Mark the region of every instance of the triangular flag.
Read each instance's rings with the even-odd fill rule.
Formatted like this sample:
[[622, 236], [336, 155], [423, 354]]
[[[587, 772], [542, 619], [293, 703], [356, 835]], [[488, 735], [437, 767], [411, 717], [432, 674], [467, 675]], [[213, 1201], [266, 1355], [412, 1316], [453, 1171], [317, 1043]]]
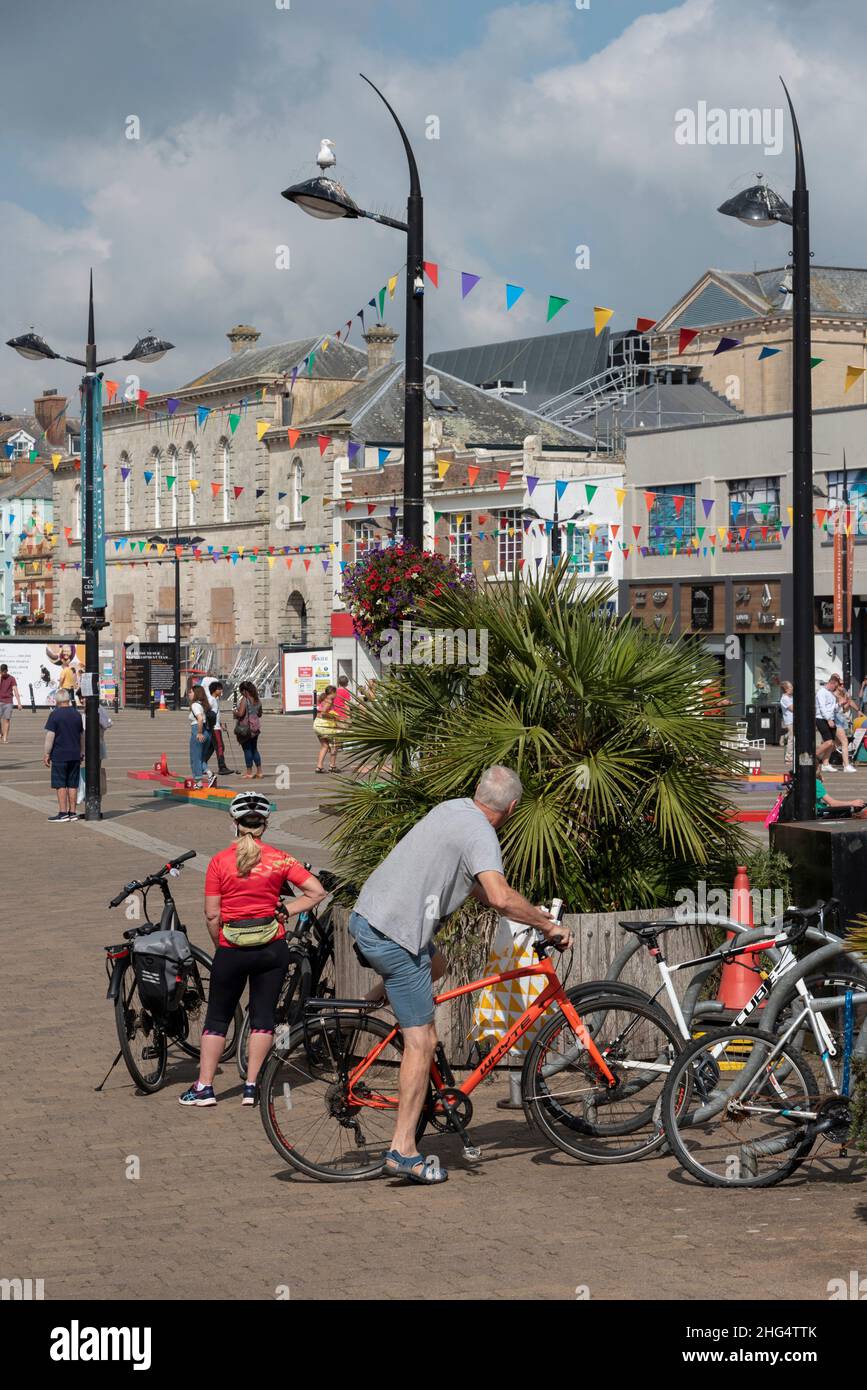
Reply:
[[570, 301], [566, 298], [550, 294], [548, 299], [547, 316], [546, 321], [550, 322], [563, 307]]
[[290, 427], [287, 431], [287, 435], [290, 448], [295, 448], [297, 442], [300, 437], [301, 431]]
[[585, 484], [585, 490], [587, 505], [591, 504], [598, 489], [598, 485]]
[[759, 356], [757, 360], [761, 361], [774, 355], [778, 355], [781, 351], [781, 349], [769, 347], [763, 347], [760, 352]]
[[524, 292], [525, 287], [521, 287], [513, 284], [507, 283], [505, 287], [506, 293], [506, 309], [510, 311]]
[[481, 277], [469, 272], [461, 272], [461, 293], [462, 299], [465, 299], [474, 288], [479, 281]]
[[168, 398], [166, 404], [169, 415], [173, 415], [179, 404], [179, 400], [176, 398]]
[[394, 275], [388, 280], [387, 285], [388, 294], [390, 299], [393, 299], [398, 281], [398, 275]]
[[510, 479], [510, 470], [501, 470], [497, 472], [497, 479], [500, 490], [502, 491], [508, 483]]
[[230, 429], [233, 435], [236, 430], [241, 418], [239, 413], [230, 413], [228, 417], [228, 421]]
[[439, 459], [437, 462], [438, 476], [441, 481], [445, 476], [451, 466], [450, 461]]
[[300, 501], [302, 505], [310, 498], [310, 495], [301, 494]]
[[593, 312], [594, 322], [594, 335], [598, 336], [613, 316], [615, 310], [599, 306], [594, 306]]
[[724, 336], [720, 340], [712, 355], [716, 355], [731, 350], [736, 347], [741, 345], [742, 341]]
[[626, 494], [626, 489], [622, 488], [615, 488], [615, 495], [618, 507], [622, 507], [623, 505]]
[[347, 450], [348, 460], [351, 462], [358, 453], [361, 448], [361, 444], [357, 442], [351, 441], [348, 444]]
[[386, 287], [384, 287], [378, 292], [379, 312], [379, 318], [382, 319], [384, 311], [384, 304], [386, 291]]
[[172, 488], [177, 479], [176, 475], [166, 475], [166, 482], [168, 491], [171, 491]]
[[568, 481], [555, 481], [555, 489], [558, 502], [561, 500], [568, 486]]
[[847, 366], [846, 373], [844, 391], [848, 391], [865, 372], [865, 368], [860, 367]]
[[810, 362], [811, 370], [823, 362], [825, 359], [818, 357], [811, 357]]
[[215, 499], [220, 491], [222, 484], [219, 482], [211, 482], [212, 495]]
[[265, 434], [271, 426], [271, 422], [266, 420], [260, 420], [256, 422], [257, 441], [260, 442]]
[[640, 317], [636, 321], [636, 332], [641, 333], [645, 333], [655, 326], [656, 321], [648, 318]]
[[196, 411], [197, 417], [197, 425], [202, 426], [206, 423], [210, 413], [210, 408], [199, 406]]
[[132, 469], [128, 466], [122, 466], [120, 470], [122, 479], [125, 482]]
[[119, 387], [119, 383], [114, 381], [106, 380], [104, 382], [104, 386], [108, 402], [112, 403]]
[[685, 328], [681, 328], [679, 332], [679, 339], [678, 354], [682, 354], [689, 345], [698, 335], [698, 330]]
[[318, 435], [318, 441], [320, 456], [323, 456], [332, 440], [332, 436]]
[[648, 513], [651, 510], [656, 500], [656, 494], [651, 491], [645, 491], [643, 494]]
[[532, 496], [534, 490], [539, 480], [537, 476], [533, 476], [527, 475], [526, 481], [529, 495]]
[[244, 487], [236, 485], [232, 487], [235, 499], [237, 500], [244, 491]]
[[[58, 467], [62, 457], [61, 453], [54, 453], [51, 457], [52, 467], [55, 472]], [[129, 469], [126, 470], [129, 472]]]
[[705, 519], [707, 519], [714, 505], [714, 498], [701, 498]]
[[261, 488], [257, 488], [255, 491], [255, 495], [256, 499], [257, 499], [264, 495], [265, 489]]
[[154, 475], [152, 471], [145, 470], [143, 474], [144, 478], [146, 484], [150, 484]]
[[481, 469], [477, 466], [469, 465], [467, 467], [468, 486], [474, 486], [478, 478]]
[[378, 466], [383, 467], [391, 451], [390, 449], [380, 447], [378, 450]]
[[435, 287], [438, 288], [438, 279], [439, 267], [437, 263], [423, 261], [423, 270]]
[[196, 479], [189, 479], [189, 488], [192, 493], [196, 492], [200, 486], [200, 480]]
[[137, 402], [140, 407], [144, 405], [149, 396], [149, 392], [140, 389], [137, 394]]

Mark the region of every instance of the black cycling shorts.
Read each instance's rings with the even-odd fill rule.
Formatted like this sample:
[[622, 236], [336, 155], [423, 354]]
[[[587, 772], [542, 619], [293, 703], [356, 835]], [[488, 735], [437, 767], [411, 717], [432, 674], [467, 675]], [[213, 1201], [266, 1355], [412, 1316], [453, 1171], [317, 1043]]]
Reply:
[[286, 938], [280, 938], [260, 946], [234, 947], [219, 946], [216, 950], [210, 975], [208, 1005], [203, 1033], [225, 1036], [246, 985], [249, 980], [249, 1007], [251, 1031], [270, 1033], [274, 1031], [276, 1006], [289, 963], [289, 952]]

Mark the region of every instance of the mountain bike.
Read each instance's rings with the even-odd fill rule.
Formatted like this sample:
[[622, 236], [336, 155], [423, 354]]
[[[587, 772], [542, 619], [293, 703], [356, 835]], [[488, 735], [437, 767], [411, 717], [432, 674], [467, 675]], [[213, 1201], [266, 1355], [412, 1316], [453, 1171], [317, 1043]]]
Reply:
[[[123, 943], [105, 947], [108, 979], [107, 998], [113, 1002], [120, 1051], [98, 1091], [122, 1056], [132, 1080], [143, 1092], [154, 1093], [165, 1084], [169, 1047], [176, 1047], [188, 1057], [198, 1060], [202, 1027], [207, 1013], [208, 986], [212, 957], [190, 942], [192, 967], [180, 1007], [168, 1018], [161, 1020], [155, 1018], [142, 1006], [131, 961], [131, 947], [135, 939], [159, 930], [175, 930], [187, 935], [187, 929], [181, 921], [167, 880], [180, 874], [180, 865], [195, 856], [196, 851], [189, 851], [168, 863], [158, 872], [141, 881], [130, 881], [107, 905], [113, 909], [137, 892], [141, 893], [145, 924], [123, 932]], [[242, 1015], [238, 1008], [228, 1030], [222, 1060], [229, 1060], [234, 1055]], [[163, 904], [159, 922], [154, 922], [148, 916], [147, 897], [153, 887], [160, 889]]]
[[[540, 1026], [524, 1062], [521, 1078], [522, 1101], [528, 1122], [549, 1142], [571, 1156], [593, 1162], [618, 1162], [648, 1154], [661, 1145], [665, 1138], [654, 1118], [665, 1076], [682, 1042], [670, 1017], [630, 988], [607, 992], [579, 987], [567, 993], [557, 974], [544, 938], [534, 937], [535, 962], [448, 990], [435, 997], [437, 1005], [510, 981], [535, 977], [544, 981], [543, 989], [459, 1085], [441, 1043], [437, 1045], [416, 1139], [429, 1127], [461, 1137], [465, 1158], [475, 1162], [481, 1155], [467, 1133], [473, 1112], [471, 1094], [529, 1029]], [[276, 1042], [259, 1077], [260, 1112], [268, 1138], [282, 1158], [304, 1174], [325, 1181], [352, 1181], [381, 1175], [398, 1101], [398, 1076], [403, 1050], [401, 1029], [371, 1016], [382, 1005], [365, 1000], [308, 999], [302, 1020]], [[637, 1075], [645, 1081], [637, 1110], [630, 1093], [630, 1080]]]
[[[275, 914], [285, 922], [289, 955], [289, 963], [276, 1008], [276, 1035], [280, 1035], [301, 1019], [306, 1001], [312, 996], [333, 998], [335, 989], [333, 904], [329, 902], [298, 916], [293, 926], [279, 905]], [[245, 1008], [238, 1038], [236, 1061], [241, 1078], [246, 1079], [249, 1056], [250, 1021], [249, 1010]], [[330, 893], [337, 885], [337, 876], [320, 869], [316, 875]], [[312, 869], [308, 862], [304, 867]]]
[[[681, 1167], [710, 1187], [766, 1187], [782, 1181], [802, 1164], [820, 1137], [840, 1145], [844, 1154], [851, 1123], [851, 1098], [854, 1060], [867, 1058], [867, 1022], [863, 1010], [867, 1000], [867, 986], [851, 974], [833, 973], [823, 978], [824, 993], [814, 996], [802, 976], [794, 983], [800, 998], [767, 1020], [777, 1027], [746, 1032], [736, 1024], [695, 1038], [676, 1059], [667, 1078], [662, 1099], [661, 1116], [666, 1138]], [[802, 1037], [813, 1041], [827, 1088], [824, 1094], [808, 1060], [796, 1044]], [[827, 1023], [826, 1014], [840, 1021], [835, 1028]]]

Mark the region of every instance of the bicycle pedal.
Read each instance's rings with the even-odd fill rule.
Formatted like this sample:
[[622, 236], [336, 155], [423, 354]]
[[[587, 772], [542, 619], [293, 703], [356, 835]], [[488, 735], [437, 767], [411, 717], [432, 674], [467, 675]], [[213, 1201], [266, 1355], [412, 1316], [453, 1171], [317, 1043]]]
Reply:
[[471, 1163], [475, 1163], [480, 1161], [482, 1157], [482, 1150], [480, 1146], [469, 1144], [463, 1145], [463, 1156], [466, 1161]]
[[142, 1060], [153, 1060], [158, 1058], [160, 1054], [159, 1049], [152, 1047], [146, 1047], [142, 1049]]

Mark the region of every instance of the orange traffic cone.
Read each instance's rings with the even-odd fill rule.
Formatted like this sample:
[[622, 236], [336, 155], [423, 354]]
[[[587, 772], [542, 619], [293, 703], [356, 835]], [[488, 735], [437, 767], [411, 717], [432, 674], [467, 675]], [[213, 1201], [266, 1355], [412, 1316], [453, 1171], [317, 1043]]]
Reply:
[[[759, 979], [755, 971], [756, 956], [754, 952], [749, 952], [739, 959], [723, 965], [719, 987], [716, 998], [728, 1010], [738, 1014], [758, 988]], [[746, 927], [754, 926], [752, 902], [746, 866], [737, 866], [731, 899], [730, 919]], [[736, 933], [728, 932], [728, 940], [734, 939]]]
[[167, 755], [164, 751], [160, 756], [159, 761], [154, 766], [156, 771], [165, 776], [169, 775], [169, 772], [167, 760]]
[[158, 708], [158, 712], [166, 712], [167, 708], [165, 699], [165, 695], [163, 691], [160, 691], [160, 700]]

